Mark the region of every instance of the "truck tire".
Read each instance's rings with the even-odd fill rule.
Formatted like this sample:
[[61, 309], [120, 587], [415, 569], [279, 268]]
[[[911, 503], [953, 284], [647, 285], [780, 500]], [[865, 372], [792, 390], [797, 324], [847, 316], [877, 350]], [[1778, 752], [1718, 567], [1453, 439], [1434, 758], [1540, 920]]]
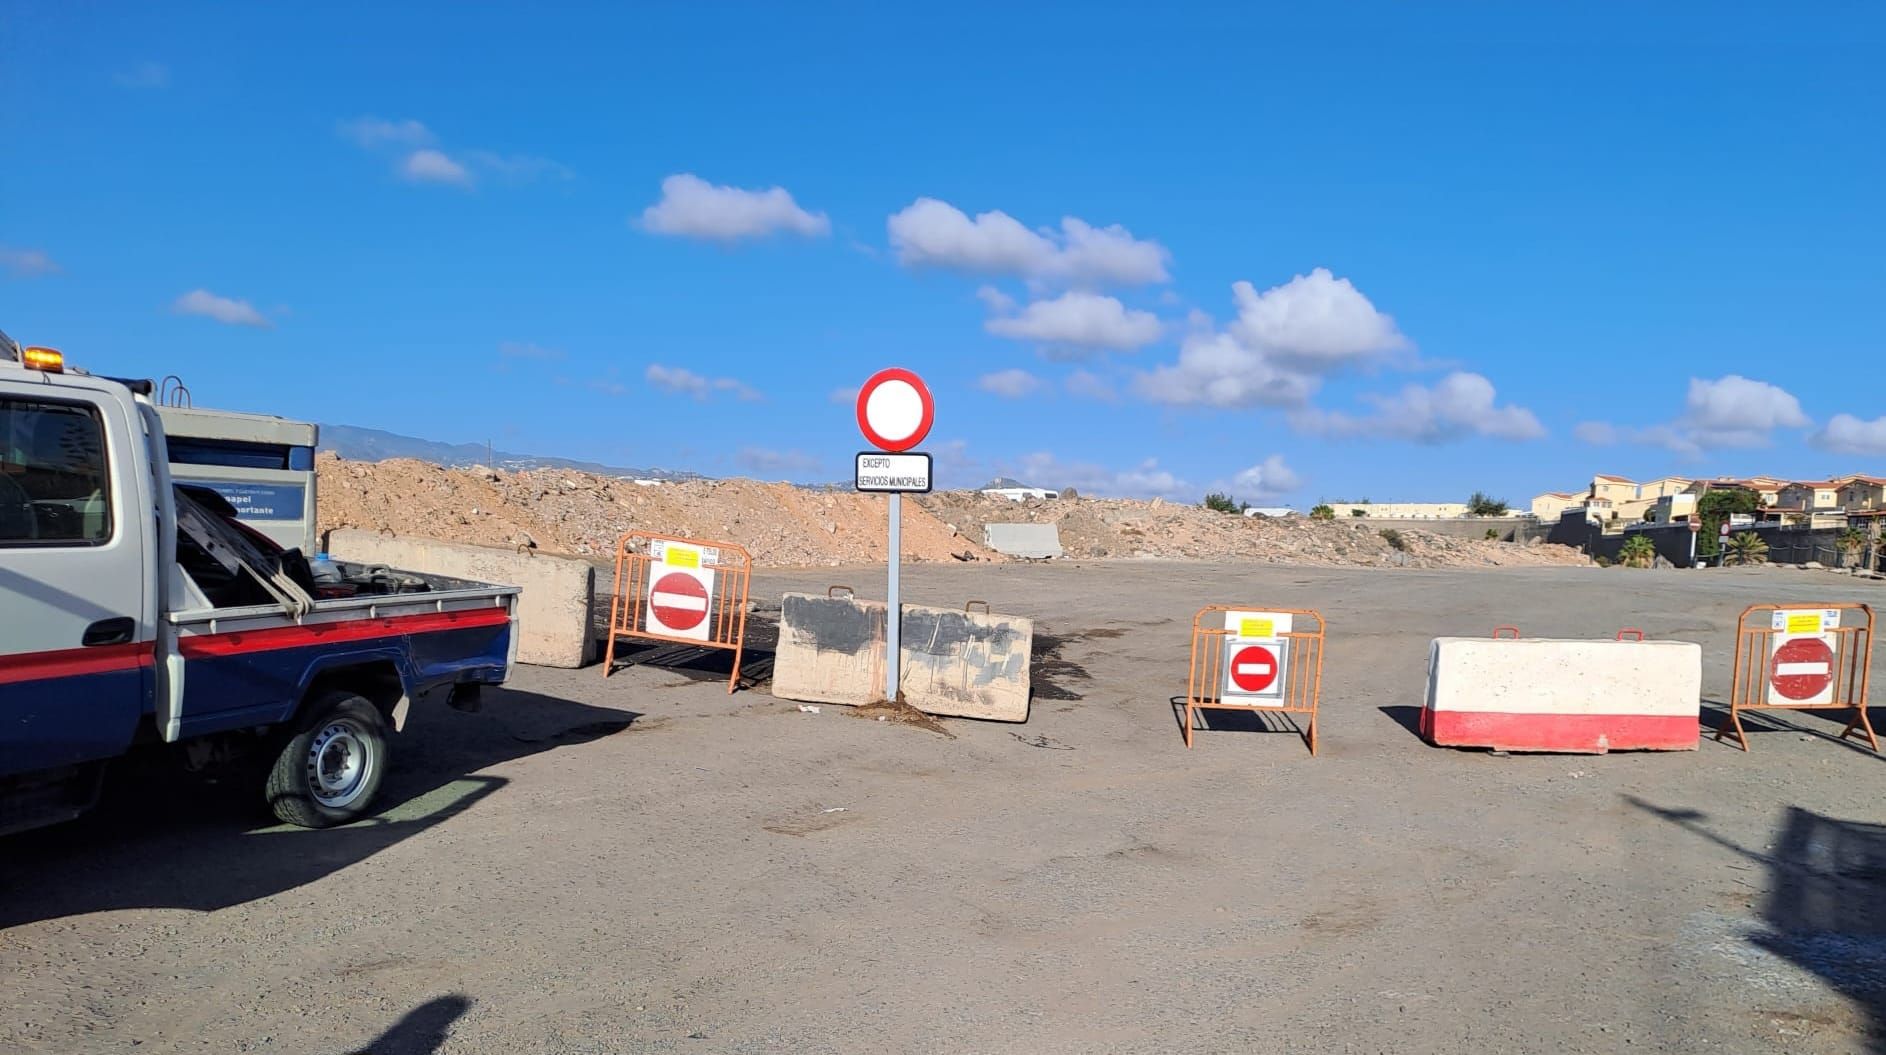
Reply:
[[384, 718], [372, 702], [345, 690], [326, 693], [312, 702], [297, 730], [278, 753], [265, 784], [265, 796], [276, 817], [287, 823], [308, 828], [322, 828], [347, 823], [364, 815], [374, 800], [386, 770], [389, 757]]

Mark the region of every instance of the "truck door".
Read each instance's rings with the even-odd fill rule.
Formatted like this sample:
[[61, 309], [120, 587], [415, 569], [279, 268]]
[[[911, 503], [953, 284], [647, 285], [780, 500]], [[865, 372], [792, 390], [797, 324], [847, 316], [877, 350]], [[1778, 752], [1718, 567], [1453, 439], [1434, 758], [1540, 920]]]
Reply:
[[156, 532], [143, 430], [131, 398], [92, 378], [34, 378], [0, 381], [0, 776], [113, 756], [130, 745], [152, 685], [155, 582], [148, 560]]

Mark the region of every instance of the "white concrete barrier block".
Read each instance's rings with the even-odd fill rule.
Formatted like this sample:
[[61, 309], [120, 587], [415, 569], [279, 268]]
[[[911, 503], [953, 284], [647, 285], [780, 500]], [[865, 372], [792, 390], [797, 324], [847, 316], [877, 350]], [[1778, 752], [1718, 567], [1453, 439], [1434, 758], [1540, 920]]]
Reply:
[[1639, 641], [1463, 638], [1437, 638], [1431, 645], [1427, 702], [1421, 721], [1423, 734], [1436, 745], [1485, 747], [1513, 751], [1600, 753], [1610, 750], [1694, 750], [1699, 739], [1701, 647], [1691, 642], [1656, 640]]

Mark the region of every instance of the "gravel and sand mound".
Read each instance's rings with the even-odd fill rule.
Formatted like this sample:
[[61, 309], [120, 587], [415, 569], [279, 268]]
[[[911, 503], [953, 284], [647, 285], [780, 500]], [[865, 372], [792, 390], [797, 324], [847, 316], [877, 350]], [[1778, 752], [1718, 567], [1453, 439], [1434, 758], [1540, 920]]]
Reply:
[[[743, 544], [762, 567], [830, 566], [885, 560], [884, 499], [845, 491], [825, 491], [740, 479], [649, 484], [561, 469], [522, 471], [446, 468], [405, 458], [373, 463], [345, 461], [325, 452], [318, 458], [320, 531], [350, 527], [492, 546], [528, 546], [549, 552], [607, 559], [619, 534], [634, 529]], [[1566, 547], [1455, 539], [1402, 527], [1399, 550], [1374, 527], [1336, 521], [1246, 518], [1168, 502], [1085, 498], [1013, 502], [972, 492], [946, 492], [905, 501], [903, 556], [908, 561], [1004, 560], [981, 543], [987, 522], [1056, 522], [1068, 558], [1167, 558], [1336, 566], [1445, 567], [1588, 563], [1587, 557]]]

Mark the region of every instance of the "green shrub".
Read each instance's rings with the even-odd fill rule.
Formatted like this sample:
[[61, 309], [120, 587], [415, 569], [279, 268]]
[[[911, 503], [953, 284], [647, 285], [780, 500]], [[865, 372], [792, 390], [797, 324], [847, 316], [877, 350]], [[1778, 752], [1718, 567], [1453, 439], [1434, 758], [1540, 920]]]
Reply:
[[1502, 500], [1495, 499], [1480, 491], [1475, 491], [1470, 497], [1467, 504], [1469, 516], [1505, 516], [1509, 510], [1508, 504]]
[[1236, 502], [1228, 495], [1214, 492], [1206, 495], [1201, 503], [1203, 507], [1217, 512], [1234, 514], [1240, 511]]
[[1309, 514], [1311, 518], [1321, 520], [1334, 520], [1334, 509], [1328, 504], [1322, 504], [1320, 503], [1312, 507]]
[[1398, 530], [1391, 528], [1384, 528], [1379, 531], [1380, 536], [1395, 550], [1406, 552], [1408, 547], [1406, 541]]

